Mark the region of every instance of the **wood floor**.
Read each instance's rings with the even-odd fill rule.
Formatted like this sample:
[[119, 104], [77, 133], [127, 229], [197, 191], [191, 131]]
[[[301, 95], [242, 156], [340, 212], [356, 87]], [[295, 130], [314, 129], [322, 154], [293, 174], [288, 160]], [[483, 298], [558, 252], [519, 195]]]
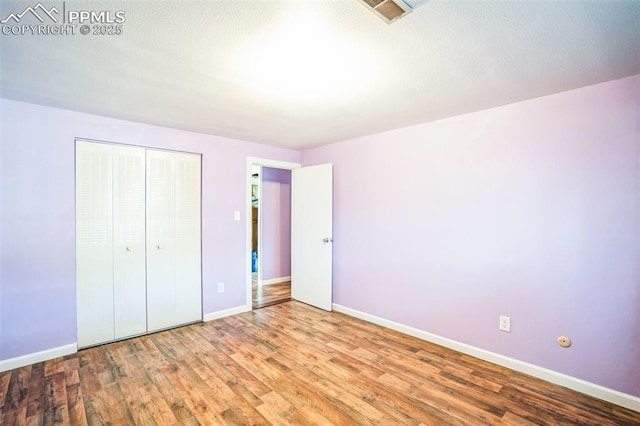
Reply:
[[640, 414], [577, 393], [338, 313], [329, 313], [292, 301], [218, 320], [189, 326], [84, 350], [72, 355], [6, 372], [0, 374], [0, 425], [42, 424], [139, 425], [253, 424], [340, 425], [378, 424], [383, 425], [473, 425], [496, 424], [521, 425], [640, 425]]
[[291, 281], [281, 283], [266, 285], [257, 285], [257, 283], [253, 282], [252, 287], [252, 304], [253, 309], [261, 308], [284, 302], [291, 300]]

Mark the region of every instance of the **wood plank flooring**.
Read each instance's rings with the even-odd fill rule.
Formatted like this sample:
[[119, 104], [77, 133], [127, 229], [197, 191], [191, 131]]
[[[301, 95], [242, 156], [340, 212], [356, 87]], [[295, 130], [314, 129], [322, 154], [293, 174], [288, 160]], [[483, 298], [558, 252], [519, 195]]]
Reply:
[[592, 425], [640, 425], [640, 414], [408, 336], [337, 313], [329, 313], [292, 301], [214, 321], [188, 326], [84, 350], [72, 355], [0, 373], [0, 425], [72, 424], [77, 425], [196, 425], [200, 424], [261, 425], [273, 424], [322, 425], [554, 425], [569, 424]]
[[261, 308], [285, 302], [291, 300], [291, 281], [286, 282], [259, 286], [255, 281], [252, 285], [252, 305], [253, 309]]

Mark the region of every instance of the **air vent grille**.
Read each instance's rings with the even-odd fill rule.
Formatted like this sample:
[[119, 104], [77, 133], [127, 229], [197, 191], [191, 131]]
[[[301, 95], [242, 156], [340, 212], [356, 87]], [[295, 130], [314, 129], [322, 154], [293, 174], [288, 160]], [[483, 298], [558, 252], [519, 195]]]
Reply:
[[401, 0], [359, 0], [363, 5], [381, 19], [389, 24], [404, 16], [412, 11], [411, 7]]
[[376, 10], [386, 18], [390, 21], [392, 21], [402, 16], [406, 12], [402, 8], [392, 1], [386, 1], [377, 8]]
[[373, 8], [377, 7], [381, 3], [385, 1], [383, 0], [362, 0], [366, 3], [371, 7]]

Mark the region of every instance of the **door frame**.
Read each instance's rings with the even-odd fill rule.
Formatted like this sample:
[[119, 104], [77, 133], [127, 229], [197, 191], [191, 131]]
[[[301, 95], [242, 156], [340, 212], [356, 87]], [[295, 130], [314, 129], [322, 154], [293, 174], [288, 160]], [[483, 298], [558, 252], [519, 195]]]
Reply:
[[[263, 166], [254, 164], [251, 168], [252, 178], [251, 198], [253, 195], [253, 175], [256, 171], [254, 169], [258, 170], [258, 216], [257, 220], [258, 224], [257, 228], [258, 240], [256, 249], [257, 257], [257, 266], [256, 264], [257, 273], [256, 280], [259, 284], [262, 280], [262, 258], [261, 254], [262, 250], [262, 209], [261, 205], [262, 199], [262, 182]], [[251, 216], [251, 221], [253, 221], [253, 205], [251, 205], [248, 211]], [[251, 228], [251, 240], [253, 240], [253, 225]], [[253, 275], [253, 264], [251, 268]], [[252, 274], [252, 284], [254, 282]], [[251, 246], [253, 245], [253, 241], [251, 241]]]
[[[246, 234], [245, 257], [246, 293], [246, 310], [250, 311], [253, 310], [252, 297], [251, 248], [252, 242], [251, 238], [252, 230], [251, 202], [252, 180], [252, 167], [255, 166], [265, 167], [286, 170], [293, 170], [301, 167], [301, 163], [297, 163], [282, 161], [253, 157], [247, 157], [247, 165], [246, 174], [247, 178], [245, 200], [245, 218]], [[259, 230], [259, 245], [261, 238], [261, 230]]]

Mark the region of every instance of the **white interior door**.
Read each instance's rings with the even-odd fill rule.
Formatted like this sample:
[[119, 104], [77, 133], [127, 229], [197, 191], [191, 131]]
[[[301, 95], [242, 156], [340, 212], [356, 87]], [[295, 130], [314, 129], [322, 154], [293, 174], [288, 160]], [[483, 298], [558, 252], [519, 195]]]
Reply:
[[200, 239], [201, 159], [199, 155], [163, 151], [147, 150], [147, 317], [148, 331], [152, 332], [201, 319], [201, 244]]
[[176, 283], [176, 319], [178, 325], [202, 320], [202, 294], [201, 273], [201, 155], [178, 153], [173, 153], [176, 166], [176, 198], [176, 208], [175, 212], [176, 222], [175, 242], [176, 246], [176, 275], [179, 279]]
[[97, 143], [78, 140], [76, 144], [76, 214], [78, 346], [84, 347], [201, 320], [201, 155], [152, 150], [136, 147]]
[[77, 141], [76, 146], [76, 258], [78, 347], [84, 347], [114, 340], [113, 291], [113, 210], [112, 206], [113, 168], [113, 146]]
[[175, 228], [176, 224], [175, 209], [175, 164], [169, 152], [148, 150], [147, 155], [147, 190], [146, 194], [147, 212], [147, 310], [148, 332], [156, 331], [176, 325], [175, 302], [176, 297], [175, 288], [176, 276], [175, 253]]
[[332, 248], [333, 168], [331, 163], [314, 166], [300, 168], [292, 170], [292, 256], [291, 263], [292, 277], [291, 290], [293, 299], [309, 304], [328, 311], [332, 311]]
[[146, 272], [145, 239], [145, 149], [127, 146], [114, 146], [113, 197], [113, 232], [114, 236], [113, 257], [113, 292], [114, 302], [113, 311], [115, 339], [118, 339], [143, 333], [147, 330], [146, 313]]

